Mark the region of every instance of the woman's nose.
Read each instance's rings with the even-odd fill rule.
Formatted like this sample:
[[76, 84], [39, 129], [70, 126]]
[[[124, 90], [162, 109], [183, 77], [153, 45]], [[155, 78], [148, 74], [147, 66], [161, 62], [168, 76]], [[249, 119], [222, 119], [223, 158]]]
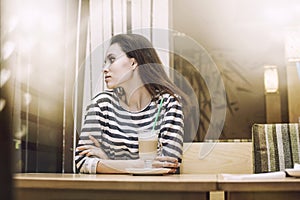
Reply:
[[103, 72], [108, 72], [109, 66], [111, 65], [107, 64], [104, 64], [103, 68]]

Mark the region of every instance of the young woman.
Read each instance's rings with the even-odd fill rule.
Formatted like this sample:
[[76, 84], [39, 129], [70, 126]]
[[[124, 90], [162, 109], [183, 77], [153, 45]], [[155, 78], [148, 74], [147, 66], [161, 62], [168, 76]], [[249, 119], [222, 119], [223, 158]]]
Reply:
[[137, 132], [144, 129], [152, 129], [160, 102], [162, 101], [162, 105], [155, 129], [158, 133], [159, 145], [158, 149], [159, 153], [152, 165], [154, 167], [159, 167], [170, 168], [169, 173], [174, 173], [178, 171], [181, 162], [183, 143], [183, 112], [182, 103], [186, 100], [185, 94], [176, 87], [168, 77], [156, 52], [151, 43], [143, 36], [136, 34], [121, 34], [113, 37], [107, 50], [103, 69], [104, 77], [108, 89], [102, 92], [92, 99], [92, 103], [87, 107], [87, 111], [76, 151], [75, 161], [77, 172], [84, 173], [126, 173], [126, 168], [144, 168], [144, 162], [139, 158], [138, 145], [138, 137]]

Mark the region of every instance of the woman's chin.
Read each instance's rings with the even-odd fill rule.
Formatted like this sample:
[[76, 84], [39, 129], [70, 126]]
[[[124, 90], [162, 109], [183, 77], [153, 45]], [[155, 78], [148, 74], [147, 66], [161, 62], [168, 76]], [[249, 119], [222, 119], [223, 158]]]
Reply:
[[115, 89], [115, 87], [114, 86], [110, 84], [106, 84], [107, 89]]

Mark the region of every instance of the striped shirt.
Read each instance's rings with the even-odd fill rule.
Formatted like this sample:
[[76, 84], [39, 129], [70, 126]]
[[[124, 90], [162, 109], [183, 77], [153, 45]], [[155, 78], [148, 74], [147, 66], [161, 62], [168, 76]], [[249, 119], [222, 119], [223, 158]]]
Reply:
[[[84, 122], [79, 139], [78, 146], [89, 144], [93, 144], [88, 135], [91, 135], [97, 139], [101, 145], [102, 149], [111, 160], [119, 160], [138, 159], [138, 138], [137, 134], [139, 130], [152, 129], [160, 101], [162, 100], [162, 106], [155, 129], [158, 133], [159, 144], [158, 153], [163, 156], [169, 156], [177, 158], [179, 162], [181, 162], [183, 143], [183, 116], [182, 107], [175, 97], [169, 94], [165, 93], [154, 99], [143, 109], [135, 112], [124, 109], [120, 104], [117, 95], [112, 90], [106, 90], [95, 97], [87, 108]], [[95, 157], [88, 157], [79, 155], [80, 151], [76, 151], [75, 160], [76, 168], [77, 172], [86, 173], [96, 173], [96, 168], [97, 164], [100, 159]]]

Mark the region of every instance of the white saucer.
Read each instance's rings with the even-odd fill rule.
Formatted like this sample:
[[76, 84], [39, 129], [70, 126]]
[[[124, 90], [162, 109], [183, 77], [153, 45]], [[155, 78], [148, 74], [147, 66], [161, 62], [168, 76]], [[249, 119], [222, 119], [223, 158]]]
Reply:
[[288, 175], [295, 177], [299, 177], [300, 179], [300, 169], [285, 169], [285, 171], [286, 171]]
[[171, 170], [168, 168], [127, 168], [125, 169], [128, 173], [132, 174], [137, 175], [157, 175], [166, 174]]

